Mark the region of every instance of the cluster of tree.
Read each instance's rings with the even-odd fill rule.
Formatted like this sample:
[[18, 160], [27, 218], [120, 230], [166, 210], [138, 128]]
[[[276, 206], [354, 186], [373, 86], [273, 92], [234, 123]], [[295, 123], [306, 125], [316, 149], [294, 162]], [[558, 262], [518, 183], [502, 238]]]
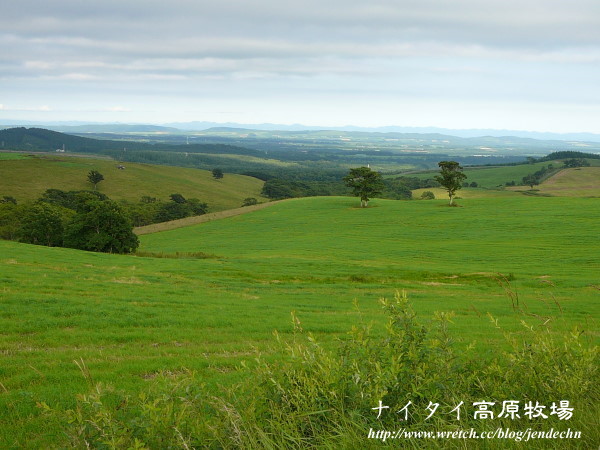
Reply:
[[583, 158], [571, 158], [573, 159], [568, 159], [563, 161], [564, 167], [567, 168], [585, 167], [589, 167], [590, 165], [589, 161]]
[[56, 190], [52, 190], [36, 201], [20, 205], [12, 201], [0, 203], [0, 237], [38, 245], [67, 247], [84, 250], [113, 253], [129, 253], [137, 249], [139, 242], [137, 236], [132, 232], [133, 227], [128, 217], [117, 203], [96, 192], [84, 191], [66, 193]]
[[[371, 168], [363, 166], [364, 167], [350, 169], [349, 173], [343, 178], [345, 185], [351, 189], [353, 195], [360, 197], [361, 203], [361, 207], [367, 207], [370, 199], [371, 198], [382, 194], [386, 188], [386, 184], [380, 173], [372, 170]], [[450, 200], [450, 205], [453, 205], [453, 201], [456, 191], [461, 189], [463, 181], [466, 179], [466, 175], [462, 172], [463, 168], [456, 161], [442, 161], [437, 164], [440, 168], [440, 175], [435, 177], [436, 182], [447, 190]], [[428, 191], [423, 193], [421, 198], [426, 199], [434, 199], [434, 194]], [[411, 198], [410, 189], [407, 198]], [[404, 188], [408, 189], [406, 186], [401, 184]]]
[[[265, 181], [261, 194], [266, 197], [273, 199], [279, 199], [300, 197], [317, 196], [348, 195], [350, 192], [348, 185], [340, 181], [295, 181], [277, 178], [272, 178]], [[393, 199], [409, 199], [412, 197], [411, 188], [400, 179], [382, 179], [382, 188], [378, 195], [382, 198]]]
[[434, 178], [422, 179], [416, 177], [401, 176], [393, 179], [403, 184], [407, 187], [412, 190], [426, 188], [432, 188], [441, 186]]
[[311, 196], [324, 195], [331, 195], [329, 190], [327, 194], [322, 190], [317, 189], [314, 183], [286, 180], [278, 178], [272, 178], [264, 182], [265, 183], [260, 194], [271, 199], [280, 199]]
[[323, 167], [314, 168], [298, 167], [271, 167], [267, 170], [246, 170], [240, 174], [250, 176], [261, 180], [266, 181], [276, 178], [292, 181], [311, 182], [334, 182], [339, 183], [341, 178], [348, 172], [344, 169]]
[[[104, 194], [97, 191], [64, 191], [57, 189], [48, 189], [37, 201], [20, 204], [13, 197], [5, 196], [0, 202], [0, 238], [47, 246], [62, 246], [87, 250], [117, 253], [126, 253], [137, 249], [137, 239], [131, 231], [133, 227], [142, 226], [204, 214], [208, 211], [208, 205], [195, 198], [187, 199], [180, 194], [171, 194], [169, 201], [164, 202], [148, 196], [143, 196], [139, 202], [122, 201], [118, 203], [111, 200]], [[86, 231], [85, 226], [96, 231]], [[253, 199], [245, 199], [252, 204]]]
[[412, 198], [412, 194], [411, 187], [403, 182], [402, 180], [396, 179], [383, 179], [383, 189], [380, 195], [382, 198], [399, 200], [403, 199], [407, 200]]
[[574, 151], [560, 151], [551, 153], [544, 157], [535, 160], [540, 162], [570, 159], [600, 159], [600, 154], [594, 154], [582, 152]]
[[522, 178], [522, 183], [529, 186], [533, 189], [534, 185], [539, 185], [542, 181], [550, 176], [556, 172], [553, 165], [549, 164], [548, 166], [544, 166], [537, 171], [533, 173], [527, 175]]
[[163, 222], [180, 219], [192, 216], [202, 215], [208, 213], [208, 205], [196, 198], [185, 199], [180, 193], [170, 194], [169, 201], [164, 202], [159, 200], [154, 197], [144, 196], [137, 202], [122, 201], [121, 205], [134, 226], [138, 227]]

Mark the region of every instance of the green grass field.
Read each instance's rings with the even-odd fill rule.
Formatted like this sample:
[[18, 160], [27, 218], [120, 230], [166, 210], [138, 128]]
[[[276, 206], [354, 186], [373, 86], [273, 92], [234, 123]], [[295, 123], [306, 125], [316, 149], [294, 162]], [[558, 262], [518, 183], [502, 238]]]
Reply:
[[[467, 167], [462, 171], [467, 175], [467, 183], [476, 182], [479, 187], [488, 188], [495, 188], [500, 186], [504, 186], [506, 182], [514, 181], [518, 184], [520, 184], [524, 176], [537, 171], [543, 167], [547, 167], [549, 163], [557, 167], [563, 165], [558, 161], [548, 162], [510, 166], [484, 167], [471, 168]], [[436, 170], [434, 171], [421, 172], [408, 175], [423, 179], [432, 178], [440, 172]]]
[[[61, 427], [44, 416], [36, 404], [43, 401], [55, 409], [73, 407], [76, 394], [91, 389], [76, 362], [84, 362], [94, 382], [104, 382], [133, 393], [144, 389], [159, 371], [195, 370], [214, 392], [219, 392], [218, 383], [231, 384], [245, 375], [234, 368], [243, 360], [250, 361], [259, 353], [273, 354], [273, 329], [288, 336], [292, 329], [290, 314], [294, 310], [305, 328], [327, 343], [343, 336], [356, 323], [374, 321], [375, 331], [384, 321], [377, 299], [393, 296], [396, 290], [406, 289], [420, 316], [436, 311], [454, 311], [456, 315], [450, 328], [461, 347], [472, 343], [483, 359], [498, 353], [499, 333], [485, 315], [490, 312], [504, 329], [518, 332], [522, 318], [534, 326], [549, 320], [561, 334], [579, 325], [597, 340], [600, 286], [599, 199], [526, 197], [518, 194], [494, 198], [464, 198], [456, 208], [445, 207], [447, 200], [417, 201], [374, 200], [368, 209], [359, 209], [356, 198], [332, 197], [289, 200], [252, 213], [141, 237], [141, 250], [163, 258], [108, 255], [0, 241], [0, 447], [40, 448], [61, 444]], [[529, 316], [514, 311], [509, 292], [518, 293], [519, 305]], [[502, 287], [496, 279], [499, 272], [513, 280]], [[212, 256], [204, 259], [185, 257], [196, 251]], [[357, 299], [361, 312], [353, 304]]]
[[0, 152], [0, 161], [5, 161], [22, 159], [26, 159], [27, 157], [26, 155], [18, 153]]
[[[37, 155], [27, 156], [11, 153], [0, 153], [0, 196], [9, 195], [20, 201], [37, 199], [46, 189], [53, 188], [67, 190], [92, 189], [87, 179], [87, 175], [90, 170], [97, 170], [103, 174], [105, 179], [98, 186], [98, 190], [116, 201], [122, 199], [136, 201], [146, 195], [164, 200], [168, 200], [170, 194], [179, 193], [188, 198], [197, 198], [208, 203], [211, 212], [240, 207], [245, 198], [254, 197], [261, 201], [266, 200], [259, 195], [263, 185], [263, 181], [250, 177], [228, 173], [220, 180], [213, 179], [211, 172], [205, 170], [132, 163], [125, 164], [126, 170], [119, 170], [115, 160], [51, 155]], [[10, 155], [10, 159], [4, 159], [5, 155]]]

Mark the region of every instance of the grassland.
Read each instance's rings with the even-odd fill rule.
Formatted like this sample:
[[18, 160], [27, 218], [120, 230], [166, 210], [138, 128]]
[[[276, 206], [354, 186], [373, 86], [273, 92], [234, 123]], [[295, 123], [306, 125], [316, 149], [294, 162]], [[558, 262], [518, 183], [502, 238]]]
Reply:
[[[494, 188], [504, 186], [506, 182], [514, 181], [519, 185], [523, 177], [539, 170], [543, 167], [547, 167], [549, 163], [559, 168], [562, 164], [560, 161], [551, 161], [549, 162], [541, 162], [530, 164], [523, 164], [511, 166], [483, 167], [472, 168], [466, 167], [463, 172], [467, 175], [467, 183], [476, 182], [479, 187], [488, 188]], [[411, 174], [409, 175], [423, 179], [432, 178], [438, 174], [438, 170], [427, 171]]]
[[11, 195], [20, 201], [37, 199], [46, 189], [53, 188], [67, 190], [91, 189], [91, 185], [87, 181], [87, 175], [90, 170], [97, 170], [104, 175], [105, 180], [98, 185], [98, 190], [116, 200], [120, 199], [137, 201], [144, 195], [167, 200], [172, 193], [179, 193], [188, 198], [197, 198], [208, 203], [211, 212], [240, 207], [245, 197], [254, 197], [261, 201], [265, 200], [260, 194], [263, 182], [255, 178], [226, 173], [223, 179], [215, 180], [210, 171], [194, 169], [131, 163], [125, 164], [126, 170], [118, 170], [115, 160], [47, 155], [35, 155], [27, 156], [11, 153], [0, 153], [0, 155], [11, 155], [9, 159], [0, 159], [0, 195]]
[[154, 233], [186, 227], [203, 223], [215, 220], [220, 220], [226, 218], [249, 213], [278, 203], [278, 201], [273, 201], [244, 207], [231, 209], [224, 211], [213, 213], [209, 213], [199, 216], [193, 216], [181, 219], [158, 223], [135, 228], [134, 231], [137, 235], [141, 235]]
[[567, 197], [600, 197], [600, 167], [584, 167], [567, 169], [561, 171], [538, 186], [536, 186], [536, 191], [543, 195], [547, 195]]
[[[473, 343], [483, 359], [497, 353], [499, 333], [485, 316], [489, 311], [505, 330], [519, 331], [522, 318], [535, 326], [548, 320], [562, 333], [579, 324], [598, 341], [600, 250], [597, 234], [600, 212], [597, 199], [525, 197], [517, 194], [494, 198], [464, 198], [456, 209], [445, 207], [446, 200], [420, 201], [372, 201], [372, 208], [358, 209], [356, 198], [332, 197], [290, 200], [247, 214], [164, 232], [141, 236], [142, 250], [172, 257], [155, 258], [98, 254], [0, 241], [0, 412], [0, 446], [40, 448], [61, 443], [60, 426], [47, 419], [36, 405], [40, 401], [59, 408], [73, 407], [76, 393], [88, 391], [89, 385], [74, 361], [84, 362], [94, 382], [105, 382], [135, 394], [162, 370], [178, 373], [186, 369], [196, 370], [212, 390], [245, 376], [234, 369], [242, 360], [250, 361], [259, 353], [272, 354], [272, 330], [291, 333], [290, 311], [296, 311], [303, 327], [328, 343], [362, 321], [383, 324], [378, 298], [392, 296], [397, 289], [407, 289], [418, 314], [453, 310], [457, 315], [450, 327], [462, 347]], [[510, 296], [517, 292], [520, 307], [532, 316], [515, 312]], [[496, 278], [500, 272], [513, 281], [503, 287]], [[176, 257], [202, 251], [212, 258]], [[362, 313], [352, 304], [357, 298]]]
[[[523, 195], [518, 191], [506, 190], [502, 189], [468, 188], [462, 188], [456, 192], [457, 199], [476, 199], [487, 198], [491, 199], [499, 197], [511, 197], [517, 195]], [[448, 199], [448, 194], [446, 190], [442, 188], [422, 188], [420, 189], [416, 189], [412, 191], [413, 199], [420, 199], [423, 192], [428, 191], [433, 192], [436, 199]]]
[[13, 160], [23, 159], [27, 158], [27, 156], [23, 154], [18, 153], [0, 152], [0, 161], [4, 161]]

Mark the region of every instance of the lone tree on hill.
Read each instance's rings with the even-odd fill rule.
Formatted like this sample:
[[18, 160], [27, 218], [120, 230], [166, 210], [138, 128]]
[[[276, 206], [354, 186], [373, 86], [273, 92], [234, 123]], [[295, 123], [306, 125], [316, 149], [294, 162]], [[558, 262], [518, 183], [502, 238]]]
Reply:
[[435, 176], [435, 180], [439, 182], [447, 191], [450, 199], [449, 206], [453, 205], [453, 199], [457, 190], [461, 189], [462, 183], [467, 177], [462, 171], [463, 168], [460, 166], [458, 162], [452, 161], [442, 161], [437, 164], [441, 168], [440, 175]]
[[94, 190], [97, 190], [97, 184], [104, 180], [104, 178], [102, 174], [96, 170], [91, 170], [88, 174], [87, 180], [94, 186]]
[[212, 170], [212, 174], [215, 179], [222, 179], [224, 175], [222, 170], [218, 168], [216, 168]]
[[349, 187], [352, 188], [353, 194], [360, 197], [361, 201], [361, 207], [368, 207], [369, 198], [379, 194], [383, 191], [384, 185], [380, 173], [373, 171], [368, 167], [361, 167], [359, 168], [350, 169], [349, 174], [343, 178], [344, 183]]

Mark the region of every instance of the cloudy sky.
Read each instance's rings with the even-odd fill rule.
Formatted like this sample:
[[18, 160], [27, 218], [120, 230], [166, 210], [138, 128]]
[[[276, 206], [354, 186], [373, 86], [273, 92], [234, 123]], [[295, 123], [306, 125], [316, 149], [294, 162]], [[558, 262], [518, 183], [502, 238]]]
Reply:
[[20, 0], [2, 3], [0, 35], [0, 124], [2, 119], [164, 123], [183, 121], [301, 124], [327, 126], [426, 126], [600, 133], [600, 0], [306, 0], [293, 2], [282, 0]]

